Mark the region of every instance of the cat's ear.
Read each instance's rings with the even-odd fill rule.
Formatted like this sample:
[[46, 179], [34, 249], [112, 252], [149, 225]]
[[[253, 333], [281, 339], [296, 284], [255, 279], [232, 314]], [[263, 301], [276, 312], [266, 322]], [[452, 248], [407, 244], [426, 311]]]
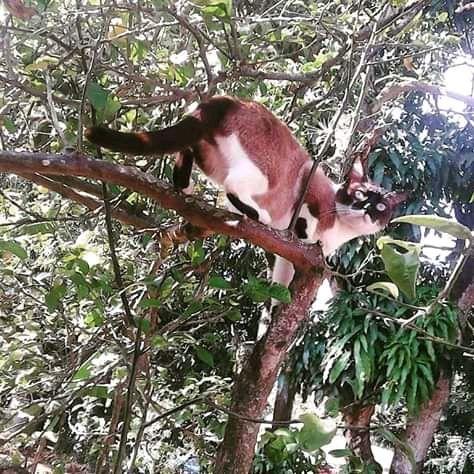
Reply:
[[384, 198], [390, 203], [390, 207], [394, 208], [401, 203], [407, 200], [409, 193], [407, 192], [391, 192]]
[[357, 158], [353, 163], [352, 167], [348, 174], [348, 183], [352, 183], [365, 181], [365, 171], [364, 166], [360, 158]]

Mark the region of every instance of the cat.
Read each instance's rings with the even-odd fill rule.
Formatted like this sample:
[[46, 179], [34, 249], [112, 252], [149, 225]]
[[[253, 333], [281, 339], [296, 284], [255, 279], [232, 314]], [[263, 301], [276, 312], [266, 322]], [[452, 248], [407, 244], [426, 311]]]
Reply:
[[[287, 229], [302, 191], [302, 185], [312, 166], [312, 160], [293, 135], [287, 126], [260, 103], [224, 96], [217, 96], [199, 104], [196, 110], [171, 127], [156, 131], [125, 133], [102, 127], [91, 127], [86, 130], [86, 136], [90, 142], [114, 151], [142, 155], [177, 153], [173, 177], [173, 184], [187, 194], [192, 191], [191, 172], [194, 161], [209, 179], [223, 187], [232, 209], [262, 223], [277, 229]], [[404, 193], [389, 193], [369, 180], [360, 160], [356, 160], [344, 185], [337, 185], [318, 167], [310, 183], [295, 230], [298, 237], [312, 243], [319, 240], [325, 257], [332, 253], [344, 243], [356, 237], [375, 233], [385, 227], [397, 205], [405, 199]], [[293, 274], [293, 266], [277, 256], [273, 280], [288, 286]]]

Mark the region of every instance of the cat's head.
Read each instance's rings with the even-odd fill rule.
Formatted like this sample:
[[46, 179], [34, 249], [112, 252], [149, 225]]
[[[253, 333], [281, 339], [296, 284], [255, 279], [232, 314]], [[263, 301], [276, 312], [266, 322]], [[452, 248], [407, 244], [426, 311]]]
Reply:
[[352, 229], [360, 235], [368, 235], [376, 232], [384, 228], [390, 220], [397, 205], [406, 200], [407, 194], [405, 193], [389, 192], [371, 181], [366, 174], [363, 166], [360, 160], [356, 159], [344, 185], [339, 188], [335, 196], [337, 217], [340, 221]]

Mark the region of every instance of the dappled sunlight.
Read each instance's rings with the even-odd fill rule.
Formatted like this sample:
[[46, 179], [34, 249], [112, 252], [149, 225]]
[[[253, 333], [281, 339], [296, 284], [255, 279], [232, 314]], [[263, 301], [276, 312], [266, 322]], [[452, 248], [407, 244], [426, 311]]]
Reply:
[[[474, 63], [467, 58], [460, 58], [456, 64], [447, 69], [444, 75], [444, 82], [445, 86], [448, 91], [468, 96], [473, 96]], [[443, 96], [439, 98], [438, 105], [441, 110], [457, 112], [464, 112], [466, 108], [466, 104], [462, 101], [449, 97]]]

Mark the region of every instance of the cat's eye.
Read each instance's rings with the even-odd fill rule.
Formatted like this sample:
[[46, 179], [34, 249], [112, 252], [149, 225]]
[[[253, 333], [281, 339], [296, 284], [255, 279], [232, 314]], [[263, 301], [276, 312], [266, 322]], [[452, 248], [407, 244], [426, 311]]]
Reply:
[[354, 194], [355, 199], [359, 200], [363, 200], [366, 199], [365, 193], [357, 189]]
[[383, 203], [378, 203], [376, 206], [376, 210], [380, 211], [381, 212], [385, 211], [387, 206]]

